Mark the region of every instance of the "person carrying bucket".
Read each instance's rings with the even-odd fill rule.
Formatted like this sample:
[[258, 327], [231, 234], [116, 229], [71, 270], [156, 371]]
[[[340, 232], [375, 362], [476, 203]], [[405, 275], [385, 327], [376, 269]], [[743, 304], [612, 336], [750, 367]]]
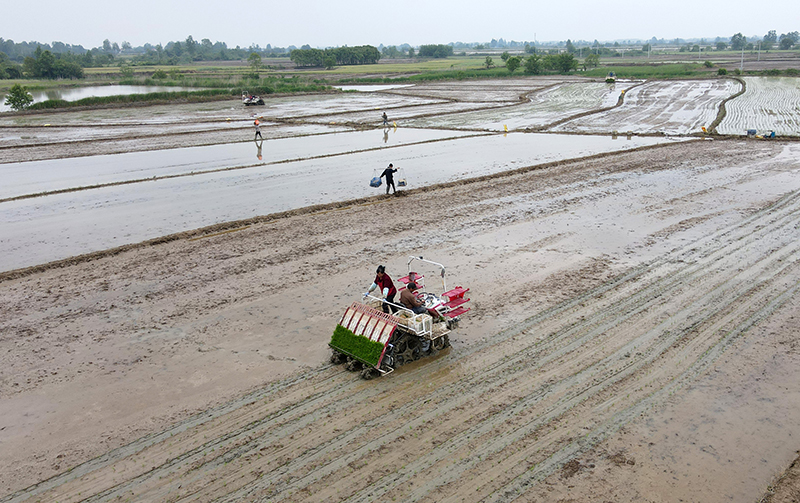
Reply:
[[390, 163], [389, 165], [383, 172], [380, 176], [381, 178], [385, 177], [387, 186], [386, 187], [386, 194], [389, 195], [389, 187], [391, 186], [393, 193], [396, 193], [396, 190], [393, 178], [393, 174], [398, 170], [393, 168], [393, 164]]

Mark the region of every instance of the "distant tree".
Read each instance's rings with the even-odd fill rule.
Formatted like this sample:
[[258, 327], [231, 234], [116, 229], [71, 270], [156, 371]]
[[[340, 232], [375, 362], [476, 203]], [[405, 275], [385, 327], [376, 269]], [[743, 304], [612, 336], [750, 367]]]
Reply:
[[542, 73], [544, 69], [543, 67], [542, 58], [537, 54], [532, 54], [526, 58], [524, 64], [524, 73], [532, 75], [538, 75]]
[[421, 45], [418, 53], [419, 57], [446, 58], [453, 55], [453, 47], [449, 45], [437, 44], [433, 45]]
[[410, 58], [414, 58], [415, 56], [415, 52], [413, 48], [413, 47], [408, 49], [408, 57]]
[[332, 54], [328, 54], [324, 56], [323, 61], [323, 65], [324, 65], [326, 69], [331, 69], [335, 67], [336, 65], [336, 59]]
[[732, 50], [742, 50], [746, 43], [746, 37], [741, 34], [743, 33], [735, 33], [731, 38], [730, 44]]
[[643, 51], [641, 52], [649, 52], [651, 49], [652, 48], [651, 44], [648, 43], [643, 45], [641, 50]]
[[710, 61], [706, 60], [704, 63], [704, 66], [707, 68], [711, 68], [713, 67], [713, 63]]
[[717, 43], [716, 41], [716, 49], [719, 51], [723, 51], [727, 49], [728, 45], [728, 44], [722, 41], [718, 41]]
[[400, 52], [395, 45], [382, 48], [381, 52], [384, 57], [391, 58], [398, 58], [402, 56], [401, 50]]
[[193, 60], [197, 50], [197, 43], [190, 34], [185, 41], [185, 50]]
[[577, 50], [569, 38], [566, 42], [566, 48], [567, 52], [571, 53], [575, 53], [576, 51]]
[[719, 68], [717, 73], [719, 74], [717, 75], [727, 75], [727, 70], [724, 68]]
[[514, 71], [520, 67], [521, 63], [521, 58], [518, 56], [510, 56], [506, 61], [506, 68], [513, 74]]
[[785, 50], [791, 49], [793, 45], [800, 41], [800, 33], [796, 31], [785, 34], [782, 34], [779, 39], [779, 45], [780, 49]]
[[578, 62], [572, 54], [568, 53], [562, 53], [555, 56], [553, 62], [554, 69], [563, 74], [569, 73], [569, 72], [578, 68]]
[[494, 66], [493, 59], [492, 60], [491, 56], [486, 56], [484, 64], [486, 67], [488, 69]]
[[33, 101], [33, 97], [28, 93], [27, 89], [19, 84], [15, 84], [10, 89], [5, 100], [5, 104], [13, 109], [18, 111], [26, 109]]
[[770, 43], [775, 44], [778, 40], [776, 30], [770, 30], [763, 38], [763, 42], [766, 43]]
[[260, 55], [256, 52], [252, 52], [248, 57], [248, 62], [253, 72], [256, 73], [259, 71], [262, 65], [262, 59]]
[[525, 46], [525, 52], [528, 54], [534, 54], [536, 53], [536, 49], [535, 46], [527, 44]]
[[130, 51], [132, 48], [131, 44], [129, 42], [125, 41], [124, 40], [121, 46], [122, 51]]
[[103, 41], [103, 45], [102, 45], [104, 52], [109, 53], [113, 52], [112, 51], [112, 47], [110, 42], [108, 38]]
[[505, 63], [507, 62], [510, 57], [510, 54], [507, 52], [509, 51], [504, 51], [501, 55], [501, 60]]
[[134, 71], [130, 64], [125, 63], [120, 66], [120, 72], [122, 76], [123, 79], [129, 79], [133, 78], [134, 74]]
[[600, 59], [598, 55], [596, 54], [590, 54], [585, 57], [584, 61], [584, 65], [588, 67], [588, 66], [597, 67], [599, 64]]

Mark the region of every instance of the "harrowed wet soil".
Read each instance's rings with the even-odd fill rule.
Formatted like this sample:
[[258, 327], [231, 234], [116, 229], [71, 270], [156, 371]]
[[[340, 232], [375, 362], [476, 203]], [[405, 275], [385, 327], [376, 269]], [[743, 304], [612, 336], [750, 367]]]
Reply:
[[[631, 501], [795, 501], [797, 478], [800, 396], [800, 143], [741, 140], [681, 142], [580, 161], [564, 161], [471, 181], [311, 208], [162, 242], [155, 241], [3, 276], [0, 290], [0, 501], [185, 501], [368, 502], [377, 500], [446, 502]], [[327, 342], [340, 315], [371, 283], [376, 265], [384, 264], [393, 278], [405, 275], [408, 255], [421, 255], [446, 265], [448, 285], [469, 287], [472, 309], [451, 336], [452, 347], [372, 382], [329, 363]]]

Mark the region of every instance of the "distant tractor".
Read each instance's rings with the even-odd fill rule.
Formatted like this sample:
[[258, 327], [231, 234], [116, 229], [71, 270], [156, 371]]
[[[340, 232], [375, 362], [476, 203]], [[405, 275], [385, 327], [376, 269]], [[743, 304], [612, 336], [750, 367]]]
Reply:
[[[401, 291], [413, 282], [418, 286], [414, 293], [427, 309], [427, 313], [417, 314], [400, 304], [390, 304], [397, 309], [393, 314], [386, 314], [381, 308], [385, 300], [366, 294], [360, 302], [353, 302], [345, 311], [335, 329], [329, 345], [332, 349], [331, 362], [336, 364], [345, 363], [348, 370], [361, 372], [362, 378], [369, 379], [391, 373], [400, 366], [431, 355], [450, 346], [449, 333], [457, 326], [461, 315], [471, 310], [463, 305], [471, 299], [464, 297], [470, 291], [460, 286], [447, 290], [444, 265], [413, 256], [408, 260], [408, 275], [398, 280], [402, 284]], [[439, 267], [443, 293], [437, 294], [425, 290], [424, 276], [411, 270], [411, 264], [416, 261]]]
[[265, 103], [263, 99], [258, 96], [252, 95], [243, 90], [242, 95], [242, 102], [245, 106], [260, 105], [264, 105]]
[[608, 83], [612, 84], [615, 83], [616, 79], [616, 76], [614, 72], [612, 71], [610, 71], [607, 76], [605, 82]]

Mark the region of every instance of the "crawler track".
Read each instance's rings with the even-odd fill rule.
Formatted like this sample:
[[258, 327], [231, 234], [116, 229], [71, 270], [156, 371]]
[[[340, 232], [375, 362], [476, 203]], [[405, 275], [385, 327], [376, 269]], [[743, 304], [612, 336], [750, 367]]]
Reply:
[[366, 382], [341, 367], [327, 366], [267, 388], [90, 461], [70, 471], [4, 498], [2, 502], [41, 501], [198, 501], [353, 502], [390, 501], [514, 501], [567, 463], [698, 379], [744, 336], [797, 292], [800, 277], [800, 194], [792, 193], [741, 222], [686, 245], [559, 304], [473, 346], [450, 349], [419, 364], [408, 365], [386, 378]]

